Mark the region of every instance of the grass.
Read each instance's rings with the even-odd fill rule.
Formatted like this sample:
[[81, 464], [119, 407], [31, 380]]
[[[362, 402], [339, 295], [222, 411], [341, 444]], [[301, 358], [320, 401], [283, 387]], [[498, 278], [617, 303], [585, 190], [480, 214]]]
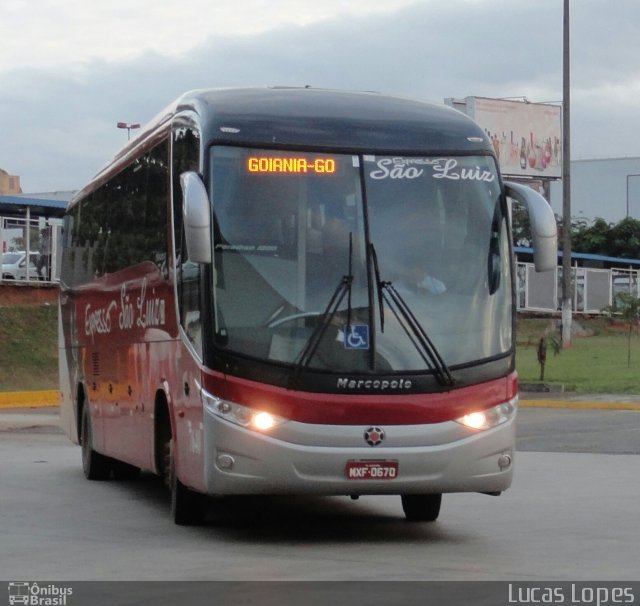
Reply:
[[12, 306], [0, 306], [0, 391], [43, 390], [58, 389], [57, 353], [57, 305]]
[[[563, 350], [556, 355], [548, 345], [545, 372], [545, 383], [559, 383], [564, 385], [566, 391], [589, 393], [617, 393], [640, 394], [640, 338], [635, 328], [629, 341], [628, 326], [621, 324], [613, 324], [607, 319], [599, 318], [585, 321], [576, 320], [592, 336], [573, 336], [571, 348]], [[517, 355], [516, 363], [521, 383], [539, 383], [540, 369], [537, 359], [537, 347], [540, 337], [550, 330], [554, 331], [549, 320], [518, 320]], [[628, 365], [629, 345], [630, 343], [630, 363]], [[559, 329], [554, 332], [559, 339]]]
[[[590, 393], [621, 393], [640, 394], [640, 337], [636, 328], [631, 339], [631, 364], [627, 365], [628, 347], [628, 330], [625, 325], [615, 324], [604, 318], [586, 320], [578, 319], [574, 323], [582, 326], [590, 336], [574, 336], [571, 348], [554, 355], [551, 345], [548, 344], [544, 383], [562, 383], [567, 391]], [[58, 389], [57, 350], [57, 305], [39, 305], [23, 306], [15, 305], [0, 307], [0, 391]], [[516, 363], [521, 383], [538, 383], [540, 370], [537, 360], [536, 348], [541, 337], [559, 333], [551, 319], [525, 319], [519, 318], [517, 329], [517, 354]]]

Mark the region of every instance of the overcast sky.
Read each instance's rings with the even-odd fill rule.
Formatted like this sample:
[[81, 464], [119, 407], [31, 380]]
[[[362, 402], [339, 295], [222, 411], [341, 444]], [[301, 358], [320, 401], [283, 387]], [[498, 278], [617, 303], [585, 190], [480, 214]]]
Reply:
[[[442, 103], [445, 97], [485, 96], [492, 97], [525, 96], [533, 102], [561, 100], [562, 90], [562, 0], [251, 0], [111, 0], [102, 4], [80, 0], [3, 0], [0, 21], [0, 168], [20, 177], [24, 193], [78, 189], [106, 163], [126, 140], [126, 132], [115, 128], [118, 121], [145, 123], [180, 94], [192, 88], [279, 84], [370, 90]], [[572, 150], [574, 159], [640, 156], [640, 4], [636, 0], [572, 0]]]

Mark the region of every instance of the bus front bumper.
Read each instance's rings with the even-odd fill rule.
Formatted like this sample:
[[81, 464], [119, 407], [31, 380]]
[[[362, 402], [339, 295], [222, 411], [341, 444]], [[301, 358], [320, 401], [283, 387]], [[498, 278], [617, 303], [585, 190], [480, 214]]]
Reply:
[[[515, 416], [498, 426], [485, 430], [472, 430], [453, 421], [426, 425], [354, 426], [322, 425], [287, 422], [268, 433], [244, 428], [205, 411], [204, 431], [205, 484], [207, 493], [213, 495], [268, 494], [364, 495], [369, 494], [412, 494], [466, 492], [500, 493], [508, 488], [512, 482], [515, 433]], [[374, 446], [375, 441], [367, 438], [380, 438], [380, 431], [384, 437]]]

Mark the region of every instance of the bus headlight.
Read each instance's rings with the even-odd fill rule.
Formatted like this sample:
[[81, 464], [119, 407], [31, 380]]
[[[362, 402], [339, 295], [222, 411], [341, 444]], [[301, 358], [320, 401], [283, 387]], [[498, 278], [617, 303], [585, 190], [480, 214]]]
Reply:
[[208, 393], [203, 390], [202, 392], [205, 409], [210, 413], [227, 421], [246, 428], [264, 432], [266, 432], [287, 421], [285, 418], [263, 411], [244, 406], [237, 403], [219, 398]]
[[473, 412], [454, 420], [467, 427], [477, 430], [487, 430], [507, 422], [514, 417], [517, 407], [517, 397], [506, 402], [485, 410]]

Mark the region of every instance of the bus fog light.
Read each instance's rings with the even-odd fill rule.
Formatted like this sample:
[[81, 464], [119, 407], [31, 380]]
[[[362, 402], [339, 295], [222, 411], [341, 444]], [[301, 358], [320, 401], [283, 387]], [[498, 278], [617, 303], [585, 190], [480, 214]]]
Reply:
[[220, 469], [229, 470], [233, 468], [235, 461], [233, 457], [225, 454], [226, 455], [219, 455], [216, 460], [217, 464]]
[[491, 408], [485, 410], [472, 412], [457, 419], [455, 421], [469, 428], [477, 430], [487, 430], [507, 422], [514, 417], [517, 409], [517, 397]]
[[498, 459], [498, 463], [500, 470], [504, 470], [510, 467], [512, 463], [512, 458], [510, 455], [506, 454], [502, 454]]

